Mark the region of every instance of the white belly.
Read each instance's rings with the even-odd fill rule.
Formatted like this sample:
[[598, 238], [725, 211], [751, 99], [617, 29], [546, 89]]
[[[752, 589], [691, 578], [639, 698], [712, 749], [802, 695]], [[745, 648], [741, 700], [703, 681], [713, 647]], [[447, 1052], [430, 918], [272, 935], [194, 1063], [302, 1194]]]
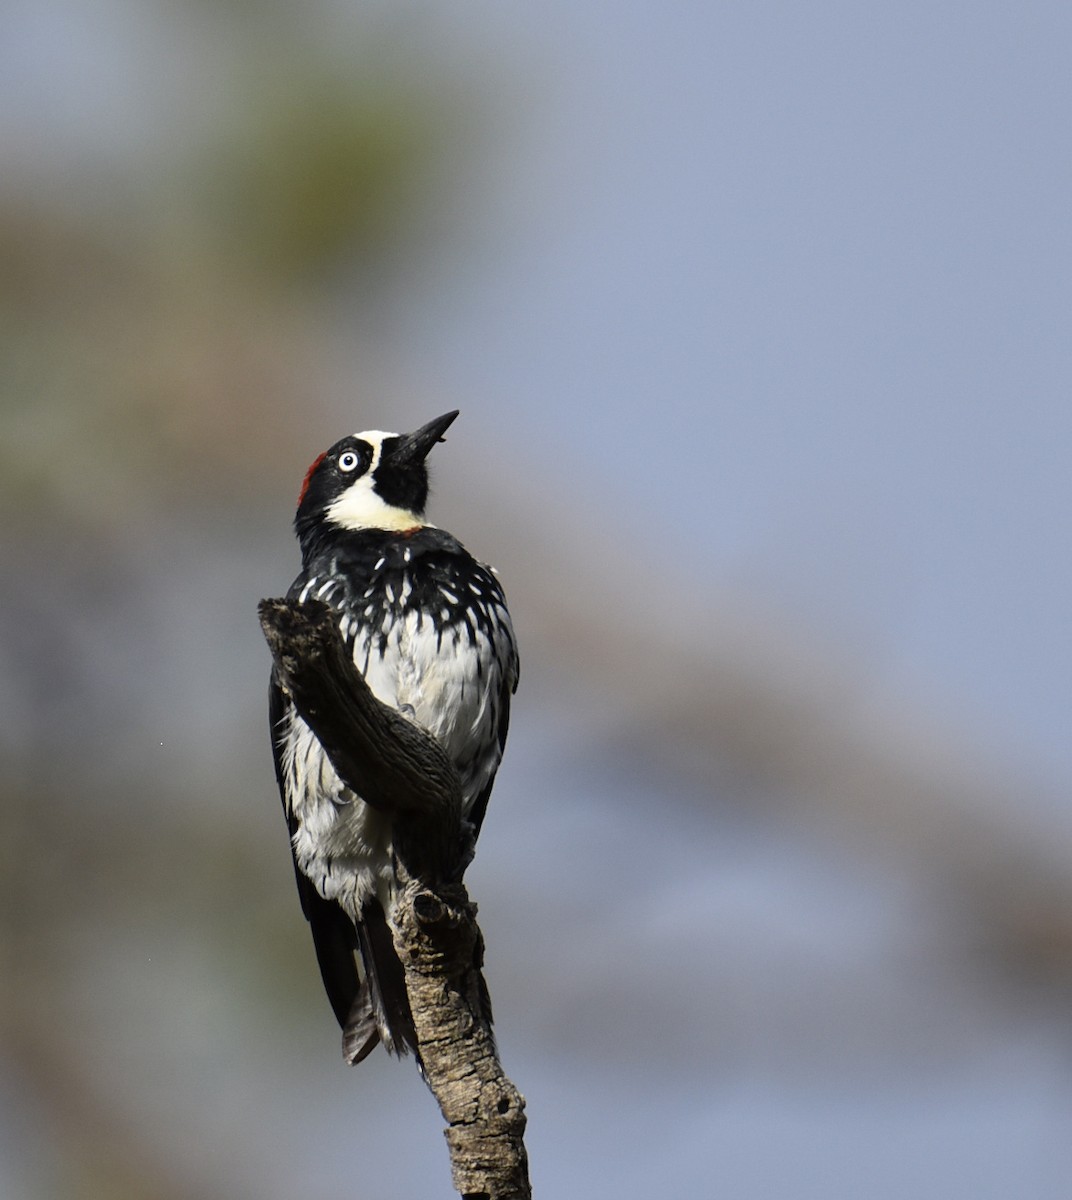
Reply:
[[284, 763], [286, 786], [290, 809], [298, 824], [292, 840], [297, 865], [325, 899], [338, 901], [355, 920], [364, 902], [374, 895], [388, 903], [392, 875], [391, 818], [367, 805], [342, 783], [310, 728], [293, 712]]
[[[426, 618], [418, 629], [416, 613], [391, 628], [381, 655], [378, 637], [354, 641], [354, 660], [376, 697], [431, 733], [455, 763], [461, 779], [466, 813], [495, 774], [501, 757], [496, 728], [503, 680], [490, 642], [479, 632], [471, 645], [466, 629], [449, 631], [440, 641]], [[337, 901], [356, 919], [364, 902], [375, 894], [389, 912], [393, 877], [390, 817], [369, 807], [341, 782], [308, 725], [293, 713], [284, 760], [286, 791], [297, 826], [293, 841], [297, 864], [325, 899]], [[343, 622], [344, 636], [357, 630]]]

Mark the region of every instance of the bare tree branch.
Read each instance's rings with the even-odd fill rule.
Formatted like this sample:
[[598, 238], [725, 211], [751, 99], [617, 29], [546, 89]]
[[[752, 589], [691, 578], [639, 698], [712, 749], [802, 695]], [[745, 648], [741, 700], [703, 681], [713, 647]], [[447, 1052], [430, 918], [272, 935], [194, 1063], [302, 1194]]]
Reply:
[[260, 621], [281, 681], [345, 783], [370, 804], [393, 815], [398, 895], [391, 918], [393, 941], [403, 965], [424, 1074], [446, 1120], [454, 1186], [466, 1200], [529, 1200], [531, 1194], [523, 1136], [526, 1122], [523, 1097], [501, 1070], [491, 1026], [490, 1007], [482, 974], [483, 940], [462, 877], [471, 855], [471, 832], [461, 817], [461, 787], [452, 763], [433, 737], [375, 698], [347, 653], [331, 611], [324, 603], [265, 600], [259, 606]]

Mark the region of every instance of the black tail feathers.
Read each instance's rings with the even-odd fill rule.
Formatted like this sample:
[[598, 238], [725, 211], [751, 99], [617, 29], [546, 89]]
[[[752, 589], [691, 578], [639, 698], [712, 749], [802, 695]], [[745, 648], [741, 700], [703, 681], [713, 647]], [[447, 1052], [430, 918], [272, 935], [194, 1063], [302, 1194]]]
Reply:
[[417, 1054], [417, 1040], [405, 982], [404, 969], [397, 955], [383, 909], [378, 900], [372, 899], [363, 906], [357, 933], [364, 977], [343, 1024], [343, 1055], [350, 1064], [360, 1062], [380, 1040], [391, 1054], [402, 1056], [411, 1051]]

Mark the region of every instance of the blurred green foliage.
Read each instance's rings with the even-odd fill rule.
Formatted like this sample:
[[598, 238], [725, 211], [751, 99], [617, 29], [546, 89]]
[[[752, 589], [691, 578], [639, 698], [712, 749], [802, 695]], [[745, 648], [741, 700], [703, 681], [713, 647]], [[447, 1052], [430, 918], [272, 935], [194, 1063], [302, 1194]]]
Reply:
[[230, 244], [260, 276], [284, 285], [314, 281], [351, 261], [375, 267], [409, 241], [429, 205], [435, 205], [444, 181], [442, 169], [458, 151], [464, 106], [444, 78], [420, 78], [401, 73], [342, 72], [330, 63], [310, 61], [299, 67], [293, 63], [254, 86], [224, 144], [208, 161], [207, 193], [212, 197], [211, 212]]
[[[430, 39], [359, 11], [344, 20], [350, 36], [330, 40], [324, 15], [282, 4], [192, 0], [172, 6], [149, 4], [130, 45], [143, 55], [84, 62], [85, 80], [99, 83], [115, 63], [130, 62], [130, 78], [115, 89], [125, 104], [146, 87], [146, 112], [163, 115], [158, 129], [96, 141], [88, 118], [68, 144], [50, 144], [48, 120], [24, 133], [25, 154], [0, 177], [0, 531], [6, 568], [0, 593], [3, 622], [5, 817], [9, 834], [0, 848], [0, 897], [13, 917], [0, 938], [5, 967], [18, 962], [18, 989], [0, 989], [0, 1051], [48, 1122], [19, 1154], [28, 1182], [19, 1194], [173, 1198], [203, 1195], [160, 1146], [174, 1133], [167, 1122], [130, 1121], [125, 1068], [93, 1069], [80, 1051], [90, 1009], [112, 1026], [117, 1059], [142, 1061], [186, 1036], [173, 1025], [191, 1020], [200, 1033], [241, 1013], [224, 1040], [237, 1042], [252, 1010], [275, 1054], [274, 1028], [305, 1028], [332, 1052], [330, 1015], [321, 1009], [307, 932], [294, 901], [283, 821], [263, 750], [263, 654], [252, 606], [268, 580], [256, 563], [259, 510], [271, 511], [275, 543], [294, 553], [285, 527], [316, 414], [339, 383], [333, 353], [346, 361], [346, 388], [364, 385], [349, 356], [373, 337], [363, 323], [391, 286], [402, 257], [439, 254], [453, 187], [464, 175], [480, 124], [467, 78], [428, 52]], [[225, 720], [197, 735], [197, 716], [225, 685], [203, 673], [227, 655]], [[183, 666], [197, 663], [196, 696], [187, 693]], [[61, 96], [80, 104], [79, 79]]]
[[[267, 37], [249, 40], [226, 79], [227, 105], [170, 154], [142, 156], [102, 174], [89, 189], [8, 178], [0, 198], [0, 459], [3, 492], [87, 517], [97, 510], [103, 522], [130, 505], [130, 497], [177, 487], [210, 495], [223, 486], [241, 494], [264, 477], [265, 466], [289, 454], [296, 423], [327, 389], [317, 370], [325, 347], [315, 328], [340, 293], [374, 306], [390, 283], [396, 258], [417, 251], [435, 256], [453, 181], [479, 122], [462, 79], [406, 56], [382, 34], [340, 55]], [[359, 307], [346, 309], [351, 344], [362, 337]], [[241, 454], [255, 428], [260, 443], [257, 455]], [[423, 218], [434, 213], [431, 235]]]

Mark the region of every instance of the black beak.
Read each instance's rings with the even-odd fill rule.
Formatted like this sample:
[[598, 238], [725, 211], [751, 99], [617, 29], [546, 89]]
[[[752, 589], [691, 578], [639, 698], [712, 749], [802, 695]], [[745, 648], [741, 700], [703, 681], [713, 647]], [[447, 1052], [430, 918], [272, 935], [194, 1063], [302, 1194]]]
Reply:
[[405, 466], [423, 461], [436, 443], [445, 440], [442, 435], [459, 414], [459, 410], [454, 410], [433, 420], [411, 434], [401, 436], [395, 446], [390, 450], [389, 461], [391, 466]]

